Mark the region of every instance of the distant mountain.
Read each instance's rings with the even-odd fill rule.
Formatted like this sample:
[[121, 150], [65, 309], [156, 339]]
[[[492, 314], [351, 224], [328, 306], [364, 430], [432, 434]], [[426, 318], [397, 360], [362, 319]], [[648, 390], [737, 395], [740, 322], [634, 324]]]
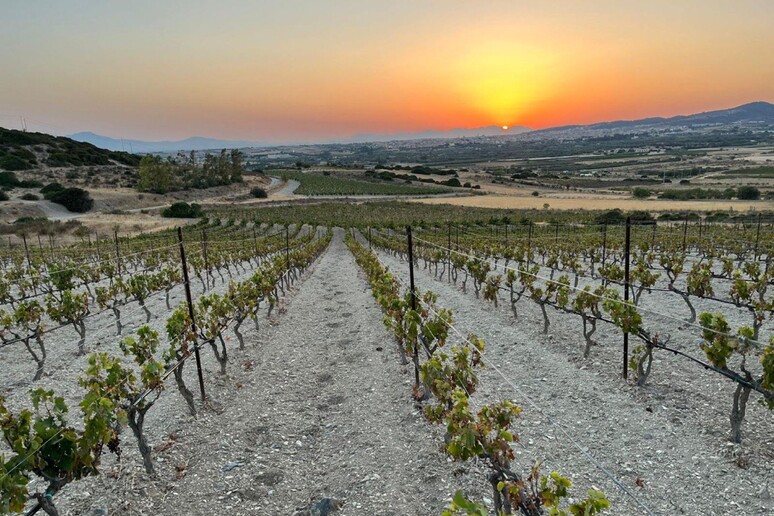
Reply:
[[586, 125], [564, 126], [545, 129], [541, 132], [571, 129], [624, 129], [648, 126], [677, 127], [722, 124], [751, 124], [774, 125], [774, 104], [760, 101], [746, 104], [728, 109], [711, 111], [688, 115], [681, 115], [667, 118], [661, 117], [653, 117], [635, 120], [625, 120], [597, 123]]
[[[149, 153], [200, 150], [213, 150], [255, 147], [264, 147], [268, 144], [248, 141], [223, 140], [203, 137], [193, 137], [177, 141], [148, 141], [113, 138], [89, 132], [81, 132], [68, 136], [74, 140], [89, 143], [105, 149], [138, 153]], [[516, 126], [505, 130], [498, 126], [489, 126], [480, 128], [466, 129], [462, 128], [443, 131], [431, 130], [408, 133], [378, 134], [363, 134], [350, 138], [336, 139], [325, 143], [358, 143], [429, 139], [474, 137], [479, 136], [498, 136], [510, 134], [519, 134], [530, 130], [525, 127]], [[282, 145], [297, 145], [301, 142], [290, 142]]]
[[[339, 144], [356, 143], [466, 138], [482, 136], [502, 136], [517, 135], [529, 132], [537, 137], [541, 134], [558, 131], [577, 130], [625, 130], [639, 128], [653, 128], [657, 127], [670, 128], [727, 124], [754, 124], [774, 126], [774, 104], [766, 102], [753, 102], [733, 108], [667, 118], [657, 117], [596, 123], [587, 125], [572, 125], [549, 128], [533, 131], [526, 127], [514, 126], [506, 130], [498, 126], [490, 126], [478, 128], [463, 128], [447, 130], [427, 130], [423, 131], [385, 134], [360, 134], [350, 138], [339, 138], [320, 143]], [[300, 142], [293, 142], [269, 144], [249, 141], [225, 140], [202, 137], [193, 137], [177, 141], [158, 141], [124, 140], [98, 135], [91, 132], [82, 132], [68, 136], [74, 140], [89, 143], [104, 149], [141, 153], [170, 152], [196, 150], [213, 150], [256, 147], [304, 145]]]
[[262, 145], [255, 142], [227, 140], [223, 140], [201, 137], [192, 137], [177, 141], [148, 141], [124, 139], [118, 139], [100, 135], [90, 132], [81, 132], [68, 136], [73, 140], [90, 143], [101, 148], [117, 151], [124, 150], [128, 152], [141, 153], [188, 151], [193, 150], [214, 150], [253, 147]]
[[427, 130], [418, 132], [383, 134], [361, 134], [348, 139], [336, 141], [339, 143], [354, 143], [379, 142], [431, 139], [447, 139], [486, 136], [501, 136], [511, 134], [520, 134], [531, 130], [529, 128], [521, 126], [515, 126], [504, 129], [499, 126], [488, 126], [479, 128], [462, 128], [447, 130]]

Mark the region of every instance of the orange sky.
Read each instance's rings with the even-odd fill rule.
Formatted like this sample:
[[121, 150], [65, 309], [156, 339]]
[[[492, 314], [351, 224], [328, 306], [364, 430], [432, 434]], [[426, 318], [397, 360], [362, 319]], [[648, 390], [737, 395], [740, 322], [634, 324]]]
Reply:
[[0, 126], [19, 126], [18, 115], [25, 116], [31, 129], [61, 133], [88, 130], [120, 138], [175, 139], [195, 135], [264, 141], [321, 141], [363, 133], [382, 133], [496, 125], [525, 125], [533, 128], [627, 118], [681, 114], [727, 107], [755, 100], [774, 101], [774, 2], [766, 0], [598, 1], [498, 1], [476, 2], [457, 0], [383, 1], [351, 0], [260, 2], [153, 1], [117, 2], [49, 0], [5, 5], [0, 40]]

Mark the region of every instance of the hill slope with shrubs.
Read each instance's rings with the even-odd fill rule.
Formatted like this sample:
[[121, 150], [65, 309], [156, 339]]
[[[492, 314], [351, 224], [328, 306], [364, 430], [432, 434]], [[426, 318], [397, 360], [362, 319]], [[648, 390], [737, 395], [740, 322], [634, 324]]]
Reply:
[[78, 142], [69, 138], [40, 133], [29, 132], [0, 128], [0, 170], [11, 171], [20, 171], [44, 168], [113, 165], [117, 164], [135, 167], [139, 165], [140, 157], [126, 152], [118, 152], [102, 149], [88, 143]]

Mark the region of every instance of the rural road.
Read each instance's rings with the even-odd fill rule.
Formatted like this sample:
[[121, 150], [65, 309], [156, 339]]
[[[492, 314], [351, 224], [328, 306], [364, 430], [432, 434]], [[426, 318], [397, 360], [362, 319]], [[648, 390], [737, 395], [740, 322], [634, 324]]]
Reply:
[[36, 206], [42, 211], [49, 220], [58, 221], [65, 221], [75, 219], [87, 215], [84, 213], [79, 213], [71, 212], [61, 205], [47, 200], [35, 201]]
[[[300, 186], [300, 182], [296, 180], [290, 179], [286, 182], [284, 187], [277, 191], [272, 193], [272, 195], [281, 196], [291, 196], [295, 194], [295, 190]], [[279, 181], [279, 179], [272, 177], [272, 182], [276, 179]], [[274, 186], [274, 182], [273, 184], [270, 186]]]

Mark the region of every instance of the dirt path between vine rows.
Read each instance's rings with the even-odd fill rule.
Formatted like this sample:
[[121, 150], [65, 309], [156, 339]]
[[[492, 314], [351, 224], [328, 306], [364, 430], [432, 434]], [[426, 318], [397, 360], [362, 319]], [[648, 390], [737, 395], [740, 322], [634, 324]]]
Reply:
[[[694, 401], [683, 392], [674, 393], [675, 401], [643, 403], [638, 397], [638, 391], [615, 375], [603, 375], [595, 359], [575, 364], [569, 358], [567, 349], [580, 349], [582, 339], [578, 320], [552, 315], [551, 337], [542, 335], [542, 318], [537, 307], [524, 300], [519, 305], [520, 317], [515, 321], [506, 303], [498, 308], [475, 297], [471, 279], [465, 294], [460, 286], [436, 279], [430, 271], [418, 266], [415, 270], [415, 283], [420, 291], [430, 290], [438, 295], [437, 306], [452, 309], [456, 327], [465, 335], [472, 332], [486, 340], [485, 368], [480, 372], [481, 386], [471, 399], [474, 406], [509, 398], [524, 409], [513, 428], [520, 436], [515, 467], [526, 472], [535, 461], [544, 462], [544, 472], [556, 470], [571, 478], [575, 485], [573, 492], [581, 496], [591, 487], [602, 488], [612, 502], [611, 514], [634, 515], [648, 513], [623, 492], [585, 455], [590, 454], [654, 514], [725, 515], [771, 515], [774, 508], [770, 494], [774, 481], [770, 458], [764, 455], [747, 460], [744, 452], [707, 431], [698, 418], [692, 419]], [[408, 264], [380, 250], [379, 257], [405, 286], [409, 282]], [[717, 401], [725, 409], [730, 399], [724, 398]]]
[[171, 452], [162, 453], [162, 460], [188, 463], [184, 477], [171, 483], [163, 492], [152, 493], [129, 513], [304, 515], [328, 514], [315, 510], [340, 505], [333, 515], [438, 515], [456, 489], [462, 488], [486, 496], [486, 477], [476, 474], [454, 476], [459, 465], [449, 462], [439, 450], [440, 428], [428, 425], [410, 399], [411, 377], [398, 363], [394, 341], [383, 325], [382, 314], [343, 239], [343, 231], [337, 230], [331, 245], [272, 326], [263, 325], [258, 338], [247, 338], [247, 353], [239, 355], [236, 376], [230, 380], [233, 392], [220, 395], [222, 414], [209, 414], [187, 425]]

